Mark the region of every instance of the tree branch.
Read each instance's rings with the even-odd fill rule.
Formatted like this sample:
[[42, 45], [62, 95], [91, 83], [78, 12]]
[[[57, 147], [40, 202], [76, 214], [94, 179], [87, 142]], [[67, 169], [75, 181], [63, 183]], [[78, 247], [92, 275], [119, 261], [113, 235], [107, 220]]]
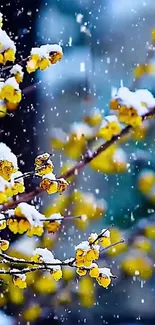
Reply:
[[[93, 155], [88, 155], [82, 158], [78, 163], [65, 173], [60, 176], [66, 179], [73, 175], [77, 175], [79, 170], [80, 170], [88, 164], [95, 158], [98, 156], [108, 148], [124, 136], [128, 134], [133, 128], [133, 127], [128, 125], [124, 128], [123, 128], [119, 134], [113, 136], [111, 139], [100, 146], [91, 154]], [[40, 194], [44, 192], [41, 188], [37, 187], [36, 188], [36, 189], [28, 193], [26, 193], [20, 196], [15, 200], [17, 201], [12, 201], [7, 204], [2, 205], [0, 209], [0, 212], [6, 211], [15, 207], [20, 203], [22, 202], [26, 202], [31, 201], [35, 197]], [[142, 114], [142, 119], [143, 121], [155, 115], [155, 107], [153, 107], [150, 111], [143, 115]]]

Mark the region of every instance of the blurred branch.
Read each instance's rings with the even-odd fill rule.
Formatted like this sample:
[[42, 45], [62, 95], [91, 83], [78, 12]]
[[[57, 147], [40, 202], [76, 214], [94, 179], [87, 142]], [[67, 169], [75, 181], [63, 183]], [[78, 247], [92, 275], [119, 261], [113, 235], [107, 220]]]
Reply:
[[[61, 177], [66, 179], [73, 175], [78, 175], [78, 172], [103, 152], [117, 141], [119, 140], [130, 132], [133, 128], [132, 126], [128, 125], [118, 134], [113, 136], [110, 140], [98, 147], [98, 149], [88, 155], [83, 157], [77, 164], [65, 173], [60, 176]], [[19, 203], [31, 201], [33, 199], [38, 195], [44, 192], [41, 188], [37, 187], [36, 188], [36, 189], [28, 193], [24, 194], [19, 197], [14, 201], [11, 201], [10, 203], [2, 205], [0, 209], [0, 212], [6, 211], [9, 209], [16, 207]], [[143, 115], [142, 114], [142, 119], [143, 121], [155, 115], [155, 107], [153, 107], [150, 111]]]

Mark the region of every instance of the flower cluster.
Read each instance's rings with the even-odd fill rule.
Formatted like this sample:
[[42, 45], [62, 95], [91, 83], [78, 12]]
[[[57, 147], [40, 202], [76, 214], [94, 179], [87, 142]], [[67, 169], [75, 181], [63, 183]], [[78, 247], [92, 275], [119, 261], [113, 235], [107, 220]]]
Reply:
[[23, 68], [21, 65], [17, 64], [16, 64], [11, 68], [10, 72], [12, 76], [13, 75], [15, 78], [18, 84], [22, 82], [23, 80], [24, 75]]
[[5, 81], [0, 82], [0, 117], [4, 117], [6, 115], [7, 111], [12, 111], [16, 109], [22, 98], [22, 94], [20, 88], [19, 89], [19, 84], [14, 76], [9, 78]]
[[4, 144], [5, 143], [0, 143], [0, 204], [7, 202], [13, 195], [16, 195], [20, 193], [23, 193], [25, 189], [22, 174], [18, 169], [17, 159], [15, 155], [12, 153], [11, 149]]
[[54, 167], [52, 161], [48, 158], [50, 158], [50, 154], [46, 153], [36, 157], [35, 162], [35, 172], [38, 176], [42, 177], [42, 179], [40, 183], [40, 188], [44, 190], [49, 194], [57, 193], [57, 192], [61, 193], [65, 191], [68, 185], [67, 181], [63, 178], [56, 179], [55, 173], [54, 175], [53, 173], [53, 169]]
[[78, 275], [83, 276], [87, 274], [87, 272], [89, 273], [90, 277], [94, 278], [97, 280], [98, 284], [106, 288], [111, 282], [111, 278], [114, 277], [111, 272], [109, 268], [103, 267], [105, 268], [99, 268], [99, 266], [95, 263], [93, 262], [99, 259], [99, 255], [100, 247], [98, 244], [100, 243], [104, 248], [108, 247], [111, 243], [110, 236], [110, 231], [106, 229], [103, 229], [99, 235], [97, 233], [93, 233], [89, 236], [88, 241], [85, 241], [81, 243], [77, 246], [75, 248], [76, 253], [75, 262], [76, 267], [77, 265], [77, 269], [76, 271]]
[[[16, 51], [16, 47], [14, 43], [4, 30], [3, 31], [0, 27], [0, 64], [1, 64], [5, 65], [8, 61], [13, 62], [14, 62], [15, 58]], [[0, 22], [2, 28], [2, 14], [0, 14]]]
[[149, 91], [145, 89], [141, 89], [137, 90], [134, 92], [130, 91], [127, 87], [122, 87], [118, 89], [118, 90], [114, 88], [112, 90], [112, 98], [110, 102], [110, 108], [115, 111], [118, 112], [118, 118], [120, 122], [125, 124], [130, 125], [133, 127], [137, 127], [141, 125], [142, 123], [142, 115], [146, 114], [155, 104], [155, 100], [153, 96]]
[[113, 115], [109, 115], [104, 118], [100, 126], [100, 128], [98, 132], [97, 133], [97, 137], [99, 138], [103, 138], [105, 140], [111, 140], [111, 139], [114, 135], [119, 134], [122, 128], [122, 127], [117, 117], [118, 116]]
[[0, 214], [0, 230], [5, 229], [7, 225], [9, 229], [15, 234], [19, 233], [20, 234], [26, 233], [28, 237], [32, 237], [33, 235], [40, 236], [43, 234], [44, 228], [45, 226], [49, 234], [50, 233], [55, 233], [59, 228], [64, 217], [59, 213], [52, 214], [49, 218], [45, 218], [45, 216], [36, 210], [37, 209], [33, 206], [23, 202], [23, 203], [18, 204], [16, 208], [11, 210], [8, 210], [6, 214]]
[[[13, 281], [14, 285], [21, 289], [23, 289], [27, 287], [26, 282], [26, 276], [27, 275], [23, 274], [17, 273], [19, 274], [14, 274], [13, 279]], [[16, 271], [20, 271], [18, 270], [13, 270]]]
[[61, 60], [63, 55], [62, 49], [60, 45], [56, 44], [46, 44], [48, 45], [43, 45], [39, 47], [33, 48], [32, 48], [29, 60], [28, 60], [26, 68], [27, 68], [27, 72], [30, 73], [35, 72], [37, 69], [44, 70], [50, 66], [52, 64], [54, 64]]
[[[42, 262], [46, 264], [48, 263], [48, 268], [50, 269], [50, 272], [52, 276], [55, 281], [59, 281], [62, 277], [61, 262], [60, 260], [54, 258], [54, 254], [53, 256], [52, 252], [45, 248], [44, 249], [40, 248], [36, 248], [33, 253], [31, 260], [35, 262]], [[50, 267], [49, 263], [51, 263], [51, 265]]]

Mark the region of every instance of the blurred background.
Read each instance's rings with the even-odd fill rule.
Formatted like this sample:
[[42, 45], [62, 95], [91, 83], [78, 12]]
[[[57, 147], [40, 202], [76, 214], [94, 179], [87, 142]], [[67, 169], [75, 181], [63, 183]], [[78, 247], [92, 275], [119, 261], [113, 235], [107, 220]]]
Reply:
[[[62, 164], [69, 160], [62, 151], [58, 152], [51, 147], [52, 132], [53, 128], [62, 128], [66, 133], [74, 122], [79, 122], [93, 109], [99, 109], [102, 115], [109, 113], [109, 102], [112, 87], [120, 87], [121, 82], [128, 87], [132, 87], [133, 81], [133, 70], [135, 65], [146, 63], [148, 50], [151, 43], [151, 32], [155, 25], [155, 2], [151, 0], [59, 0], [16, 0], [5, 1], [1, 0], [1, 10], [6, 18], [4, 27], [7, 31], [11, 31], [19, 50], [17, 55], [26, 57], [32, 47], [50, 43], [58, 43], [63, 47], [64, 55], [63, 60], [45, 71], [38, 72], [32, 77], [27, 75], [24, 82], [25, 96], [21, 109], [17, 111], [13, 119], [9, 116], [1, 121], [1, 140], [8, 144], [19, 157], [23, 171], [32, 170], [32, 166], [35, 155], [46, 151], [52, 152], [57, 174]], [[83, 323], [92, 325], [95, 321], [99, 324], [123, 325], [146, 324], [155, 324], [155, 289], [154, 267], [155, 249], [152, 235], [148, 232], [144, 239], [144, 228], [148, 226], [148, 220], [151, 220], [151, 232], [154, 226], [154, 201], [149, 199], [137, 187], [137, 180], [144, 167], [154, 172], [155, 168], [154, 153], [154, 122], [149, 125], [144, 141], [127, 141], [121, 145], [131, 166], [130, 172], [108, 174], [96, 172], [87, 166], [79, 176], [73, 187], [87, 193], [93, 193], [97, 199], [105, 199], [108, 206], [105, 216], [95, 223], [90, 223], [89, 227], [82, 233], [72, 225], [68, 224], [61, 231], [59, 240], [54, 248], [58, 258], [64, 257], [64, 251], [71, 257], [74, 245], [79, 241], [79, 234], [84, 241], [90, 232], [96, 232], [113, 222], [118, 232], [113, 234], [127, 238], [130, 247], [110, 256], [106, 256], [106, 264], [111, 266], [119, 278], [107, 290], [97, 287], [91, 304], [78, 300], [77, 293], [78, 279], [74, 280], [74, 285], [65, 292], [71, 292], [71, 299], [69, 304], [61, 305], [59, 299], [56, 305], [45, 308], [42, 316], [33, 324], [49, 324], [53, 323], [78, 324]], [[136, 258], [141, 257], [141, 251], [131, 251], [138, 248], [135, 237], [144, 242], [142, 259], [145, 263], [139, 266], [147, 271], [139, 277], [127, 273], [125, 267], [120, 268], [128, 253]], [[26, 324], [25, 321], [15, 316], [13, 301], [3, 305], [0, 320], [0, 324]], [[136, 87], [141, 88], [147, 88], [155, 95], [155, 77], [153, 73], [140, 78]], [[43, 211], [51, 204], [51, 198], [45, 195], [42, 200], [38, 199]], [[13, 238], [14, 244], [21, 252], [25, 244], [19, 244], [19, 239]], [[32, 242], [29, 238], [26, 242], [28, 254], [32, 248]], [[34, 188], [36, 184], [35, 180], [27, 184], [28, 189]], [[24, 306], [24, 302], [16, 309], [19, 315]], [[154, 59], [152, 54], [150, 62], [154, 65]], [[66, 231], [72, 238], [70, 243]], [[89, 282], [84, 289], [90, 286]]]

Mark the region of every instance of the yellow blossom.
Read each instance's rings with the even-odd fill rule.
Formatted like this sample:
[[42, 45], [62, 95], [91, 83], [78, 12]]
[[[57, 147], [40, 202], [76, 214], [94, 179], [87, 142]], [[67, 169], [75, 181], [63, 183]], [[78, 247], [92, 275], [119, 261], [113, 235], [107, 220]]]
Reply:
[[9, 49], [5, 51], [4, 52], [4, 63], [8, 62], [6, 61], [14, 62], [15, 60], [15, 53], [13, 49]]
[[104, 236], [100, 238], [100, 242], [103, 248], [108, 247], [111, 243], [111, 242], [110, 238], [106, 237], [105, 238]]
[[38, 68], [41, 70], [45, 70], [46, 69], [50, 66], [50, 62], [49, 59], [45, 58], [44, 58], [40, 60], [39, 60], [38, 64]]
[[90, 277], [97, 278], [99, 277], [99, 272], [100, 274], [99, 269], [96, 265], [95, 267], [90, 268], [89, 273]]
[[55, 64], [56, 63], [62, 59], [63, 55], [61, 52], [51, 52], [50, 55], [50, 59], [49, 57], [51, 64]]
[[87, 274], [87, 270], [81, 268], [77, 268], [76, 271], [76, 272], [79, 276], [83, 276]]
[[103, 275], [102, 275], [98, 277], [97, 280], [97, 281], [99, 285], [105, 287], [103, 288], [107, 288], [110, 284], [111, 282], [111, 278]]
[[119, 110], [119, 116], [118, 114], [119, 121], [128, 125], [130, 125], [134, 127], [136, 127], [141, 126], [142, 122], [142, 117], [138, 115], [138, 114], [134, 108], [129, 108], [125, 106], [121, 106]]
[[15, 234], [19, 233], [18, 232], [18, 221], [15, 219], [11, 219], [7, 221], [8, 229], [9, 227], [10, 231], [14, 233]]
[[4, 192], [0, 192], [0, 204], [3, 204], [7, 202], [7, 197], [5, 193]]
[[14, 168], [12, 163], [6, 160], [2, 160], [4, 161], [0, 161], [0, 176], [2, 176], [5, 180], [9, 181], [11, 178], [12, 173], [14, 172]]
[[12, 187], [11, 190], [12, 190], [12, 194], [15, 195], [20, 194], [18, 193], [23, 193], [25, 190], [25, 188], [23, 184], [19, 182], [16, 181]]
[[18, 288], [23, 289], [27, 287], [26, 282], [26, 281], [22, 279], [22, 278], [17, 276], [13, 276], [13, 280], [14, 286], [15, 284]]
[[43, 227], [39, 226], [35, 226], [31, 227], [29, 230], [28, 228], [27, 235], [27, 236], [31, 237], [35, 235], [38, 236], [42, 236], [44, 229], [43, 231]]
[[0, 240], [0, 248], [2, 251], [6, 251], [9, 247], [9, 241], [5, 240]]
[[49, 233], [54, 233], [58, 231], [60, 227], [61, 224], [59, 222], [55, 221], [49, 221], [47, 224], [47, 229]]
[[97, 134], [97, 137], [102, 138], [103, 138], [108, 141], [112, 139], [111, 138], [115, 135], [120, 133], [121, 129], [121, 127], [117, 122], [113, 121], [111, 122], [109, 122], [107, 126], [103, 127], [101, 125], [101, 127]]
[[11, 112], [17, 109], [18, 105], [18, 103], [14, 103], [7, 101], [6, 100], [6, 104], [8, 111], [12, 111]]
[[29, 74], [36, 71], [38, 67], [38, 60], [32, 56], [27, 63], [26, 68], [26, 69]]
[[59, 281], [62, 277], [62, 270], [60, 269], [56, 270], [51, 272], [52, 276], [55, 281]]
[[2, 230], [6, 228], [7, 224], [5, 220], [1, 221], [0, 222], [0, 230]]
[[50, 179], [44, 178], [40, 183], [40, 188], [44, 190], [49, 194], [53, 194], [58, 192], [58, 182], [51, 181]]

